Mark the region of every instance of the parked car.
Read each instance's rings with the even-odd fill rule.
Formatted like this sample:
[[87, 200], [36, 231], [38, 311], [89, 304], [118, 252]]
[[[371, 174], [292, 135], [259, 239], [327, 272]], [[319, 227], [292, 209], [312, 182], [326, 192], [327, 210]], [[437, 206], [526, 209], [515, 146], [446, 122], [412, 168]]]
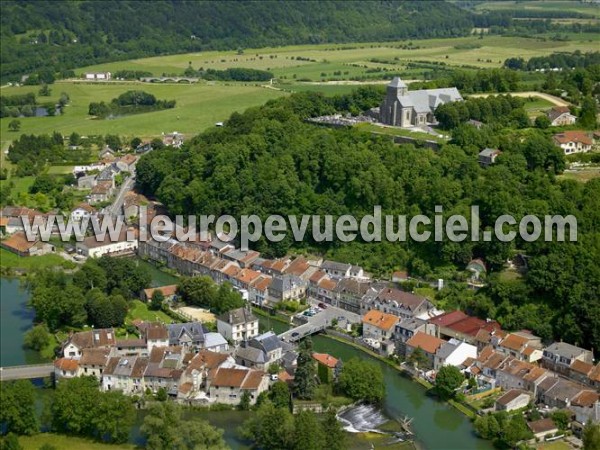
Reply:
[[328, 308], [327, 307], [327, 305], [323, 303], [320, 303], [318, 304], [319, 308], [324, 309]]

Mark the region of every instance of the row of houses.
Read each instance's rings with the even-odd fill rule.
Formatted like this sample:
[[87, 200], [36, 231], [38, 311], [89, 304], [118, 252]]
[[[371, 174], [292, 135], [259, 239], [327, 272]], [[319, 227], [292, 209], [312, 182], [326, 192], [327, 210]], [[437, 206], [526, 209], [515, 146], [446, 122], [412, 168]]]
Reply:
[[557, 342], [545, 347], [540, 338], [525, 330], [510, 333], [503, 330], [497, 322], [469, 316], [460, 311], [449, 312], [427, 319], [403, 317], [373, 309], [363, 316], [363, 339], [383, 354], [397, 354], [412, 362], [418, 361], [412, 356], [417, 350], [421, 353], [419, 370], [431, 371], [431, 377], [443, 366], [450, 365], [460, 368], [466, 376], [476, 379], [478, 386], [485, 386], [490, 389], [498, 387], [506, 391], [497, 401], [496, 408], [502, 410], [520, 409], [531, 401], [546, 405], [551, 408], [569, 408], [576, 416], [576, 421], [582, 424], [600, 420], [600, 364], [594, 365], [593, 355], [591, 351], [563, 342]]
[[[149, 391], [156, 393], [162, 388], [173, 398], [213, 403], [238, 404], [244, 392], [249, 392], [251, 404], [255, 402], [259, 394], [268, 389], [268, 375], [256, 365], [250, 364], [240, 355], [230, 351], [229, 344], [219, 333], [210, 333], [198, 322], [165, 325], [157, 323], [138, 322], [137, 326], [141, 337], [132, 339], [116, 339], [113, 329], [101, 329], [72, 334], [63, 345], [62, 357], [54, 361], [56, 379], [90, 375], [98, 378], [104, 391], [118, 390], [128, 395], [138, 395]], [[279, 346], [273, 355], [273, 343], [266, 345], [274, 339], [270, 333], [265, 336], [257, 336], [247, 344], [259, 352], [264, 351], [263, 363], [260, 368], [266, 370], [271, 362], [282, 361], [283, 347]]]
[[[297, 300], [309, 296], [320, 298], [329, 303], [335, 303], [333, 291], [344, 279], [359, 283], [366, 283], [370, 280], [361, 267], [332, 261], [310, 260], [301, 256], [294, 258], [284, 258], [273, 260], [261, 258], [260, 253], [252, 250], [245, 251], [235, 248], [232, 244], [216, 239], [191, 243], [185, 243], [172, 239], [162, 242], [151, 240], [139, 243], [138, 255], [160, 262], [184, 275], [193, 276], [205, 275], [211, 277], [216, 283], [229, 282], [241, 293], [244, 298], [254, 304], [263, 305], [289, 300]], [[359, 312], [361, 306], [356, 302], [353, 306]]]

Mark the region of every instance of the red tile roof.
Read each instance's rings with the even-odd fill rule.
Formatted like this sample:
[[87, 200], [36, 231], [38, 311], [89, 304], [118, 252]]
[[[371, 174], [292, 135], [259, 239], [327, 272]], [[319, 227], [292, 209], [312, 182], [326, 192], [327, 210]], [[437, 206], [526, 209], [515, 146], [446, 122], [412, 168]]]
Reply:
[[429, 322], [438, 326], [442, 327], [446, 327], [452, 324], [464, 319], [464, 318], [468, 317], [463, 311], [457, 310], [437, 316], [429, 320]]
[[554, 140], [560, 144], [565, 144], [570, 142], [581, 143], [585, 145], [592, 145], [593, 142], [591, 137], [587, 133], [583, 131], [566, 131], [561, 133], [554, 135]]
[[77, 371], [79, 366], [78, 361], [76, 360], [64, 358], [60, 358], [56, 360], [55, 359], [54, 364], [55, 368], [66, 371], [73, 372]]
[[317, 362], [330, 368], [335, 368], [338, 363], [338, 359], [328, 354], [324, 353], [313, 353], [312, 356]]
[[363, 324], [368, 324], [387, 331], [394, 327], [399, 320], [397, 316], [381, 312], [377, 310], [372, 310], [363, 316], [362, 320]]
[[406, 343], [407, 346], [414, 348], [420, 348], [424, 351], [430, 354], [435, 354], [436, 352], [446, 341], [422, 332], [418, 332], [410, 338]]
[[327, 278], [323, 279], [321, 279], [318, 284], [318, 287], [326, 290], [331, 291], [337, 286], [336, 282]]
[[144, 289], [145, 298], [147, 299], [151, 299], [155, 292], [159, 290], [162, 292], [165, 297], [169, 297], [175, 295], [177, 289], [177, 285], [164, 285], [166, 286], [162, 286], [154, 288], [150, 288]]
[[2, 240], [2, 245], [10, 248], [19, 252], [25, 252], [32, 248], [37, 243], [37, 239], [33, 241], [28, 241], [26, 236], [24, 232], [17, 232], [3, 241]]

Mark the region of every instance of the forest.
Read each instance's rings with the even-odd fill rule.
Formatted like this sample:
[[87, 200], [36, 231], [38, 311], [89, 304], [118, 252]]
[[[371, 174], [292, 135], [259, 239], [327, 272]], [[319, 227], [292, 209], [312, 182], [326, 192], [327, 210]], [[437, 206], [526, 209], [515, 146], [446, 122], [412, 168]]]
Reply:
[[[508, 329], [528, 328], [547, 339], [555, 338], [596, 348], [600, 343], [600, 306], [597, 300], [597, 288], [600, 284], [600, 239], [596, 225], [600, 219], [600, 179], [584, 183], [556, 178], [565, 165], [563, 154], [541, 130], [516, 130], [494, 121], [480, 130], [467, 125], [457, 126], [454, 140], [437, 152], [408, 145], [394, 145], [391, 140], [354, 129], [329, 129], [306, 124], [305, 118], [330, 113], [343, 103], [347, 108], [367, 107], [375, 101], [355, 92], [354, 97], [328, 98], [316, 93], [295, 94], [231, 116], [224, 126], [206, 131], [181, 149], [158, 150], [143, 156], [137, 167], [137, 188], [167, 204], [171, 214], [256, 214], [262, 217], [271, 214], [353, 214], [357, 217], [372, 212], [374, 205], [381, 205], [384, 214], [433, 215], [435, 205], [442, 205], [444, 218], [456, 213], [470, 218], [470, 205], [479, 205], [483, 230], [492, 227], [496, 218], [503, 214], [522, 217], [526, 214], [574, 214], [578, 220], [578, 242], [567, 243], [547, 242], [425, 242], [332, 243], [294, 242], [289, 237], [278, 243], [256, 242], [256, 248], [267, 256], [280, 256], [288, 252], [316, 252], [336, 260], [363, 265], [368, 270], [382, 277], [397, 268], [407, 268], [412, 275], [432, 279], [445, 278], [450, 280], [450, 287], [440, 292], [438, 301], [446, 308], [461, 308], [483, 317], [496, 318]], [[463, 289], [464, 283], [453, 286], [469, 259], [482, 256], [490, 267], [489, 287], [476, 293]], [[501, 272], [504, 262], [517, 252], [528, 255], [529, 272], [518, 280], [505, 279]], [[483, 146], [496, 144], [503, 152], [494, 166], [484, 169], [477, 164], [477, 154]]]
[[381, 2], [335, 1], [313, 2], [300, 1], [256, 2], [225, 2], [211, 1], [181, 2], [172, 0], [154, 1], [62, 1], [44, 2], [30, 0], [2, 2], [0, 19], [2, 43], [2, 63], [0, 78], [15, 80], [25, 73], [42, 73], [41, 78], [36, 74], [34, 79], [48, 80], [49, 75], [68, 69], [105, 62], [166, 54], [228, 49], [253, 48], [279, 45], [379, 41], [413, 38], [462, 36], [469, 33], [473, 25], [471, 14], [445, 2], [427, 2], [391, 0]]

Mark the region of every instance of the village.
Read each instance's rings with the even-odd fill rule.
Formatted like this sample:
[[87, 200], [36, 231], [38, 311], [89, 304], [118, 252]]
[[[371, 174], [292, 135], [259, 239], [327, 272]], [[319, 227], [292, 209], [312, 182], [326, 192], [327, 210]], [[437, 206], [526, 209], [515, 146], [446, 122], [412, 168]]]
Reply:
[[[116, 390], [132, 396], [154, 395], [191, 405], [239, 405], [243, 398], [252, 404], [276, 382], [293, 383], [298, 357], [298, 341], [320, 332], [352, 343], [395, 364], [420, 381], [434, 385], [438, 371], [447, 365], [459, 369], [465, 380], [457, 390], [467, 399], [462, 402], [473, 415], [502, 410], [515, 415], [534, 407], [542, 416], [527, 423], [536, 440], [565, 438], [567, 430], [550, 418], [555, 411], [569, 411], [568, 433], [579, 436], [587, 423], [600, 421], [600, 364], [594, 362], [592, 350], [561, 342], [545, 342], [527, 330], [505, 330], [494, 320], [477, 318], [459, 310], [441, 311], [430, 298], [412, 291], [413, 282], [429, 285], [432, 290], [443, 289], [444, 279], [434, 283], [411, 276], [407, 271], [394, 271], [387, 279], [375, 278], [360, 266], [311, 256], [293, 254], [279, 259], [263, 258], [257, 250], [243, 250], [215, 236], [195, 242], [181, 242], [174, 238], [139, 240], [140, 227], [168, 211], [162, 204], [133, 191], [138, 156], [153, 150], [150, 143], [143, 142], [129, 152], [119, 155], [107, 145], [99, 152], [97, 163], [72, 169], [79, 189], [90, 190], [86, 200], [69, 212], [68, 217], [75, 222], [106, 216], [124, 217], [129, 227], [117, 240], [88, 236], [59, 250], [53, 242], [27, 241], [21, 217], [44, 222], [52, 215], [34, 209], [8, 206], [0, 212], [1, 247], [24, 258], [58, 252], [66, 259], [80, 264], [89, 258], [135, 256], [184, 277], [208, 276], [217, 286], [228, 282], [245, 302], [245, 306], [214, 317], [197, 318], [195, 308], [186, 307], [188, 322], [135, 321], [135, 336], [119, 337], [112, 327], [75, 332], [68, 336], [54, 365], [55, 381], [89, 375], [96, 377], [102, 391]], [[462, 101], [457, 89], [411, 93], [400, 79], [392, 80], [378, 116], [387, 126], [422, 128], [434, 120], [433, 109], [445, 101]], [[600, 134], [575, 130], [556, 133], [552, 140], [566, 155], [590, 152], [599, 142]], [[170, 285], [144, 289], [140, 299], [148, 304], [159, 290], [167, 305], [180, 304], [180, 286]], [[485, 286], [486, 262], [480, 258], [471, 260], [464, 269], [469, 275], [466, 283], [472, 290]], [[335, 379], [344, 363], [330, 354], [314, 352], [312, 356], [318, 370]], [[272, 331], [259, 333], [257, 313], [273, 314], [291, 325], [289, 330], [278, 335]], [[556, 107], [547, 112], [550, 126], [572, 125], [576, 119], [567, 108]], [[496, 148], [483, 148], [476, 159], [483, 168], [492, 165], [503, 151]], [[181, 147], [184, 137], [176, 132], [164, 137], [166, 145]], [[508, 264], [527, 270], [526, 258], [520, 255]], [[482, 124], [471, 120], [470, 125], [477, 128]], [[577, 437], [568, 436], [577, 445]]]

